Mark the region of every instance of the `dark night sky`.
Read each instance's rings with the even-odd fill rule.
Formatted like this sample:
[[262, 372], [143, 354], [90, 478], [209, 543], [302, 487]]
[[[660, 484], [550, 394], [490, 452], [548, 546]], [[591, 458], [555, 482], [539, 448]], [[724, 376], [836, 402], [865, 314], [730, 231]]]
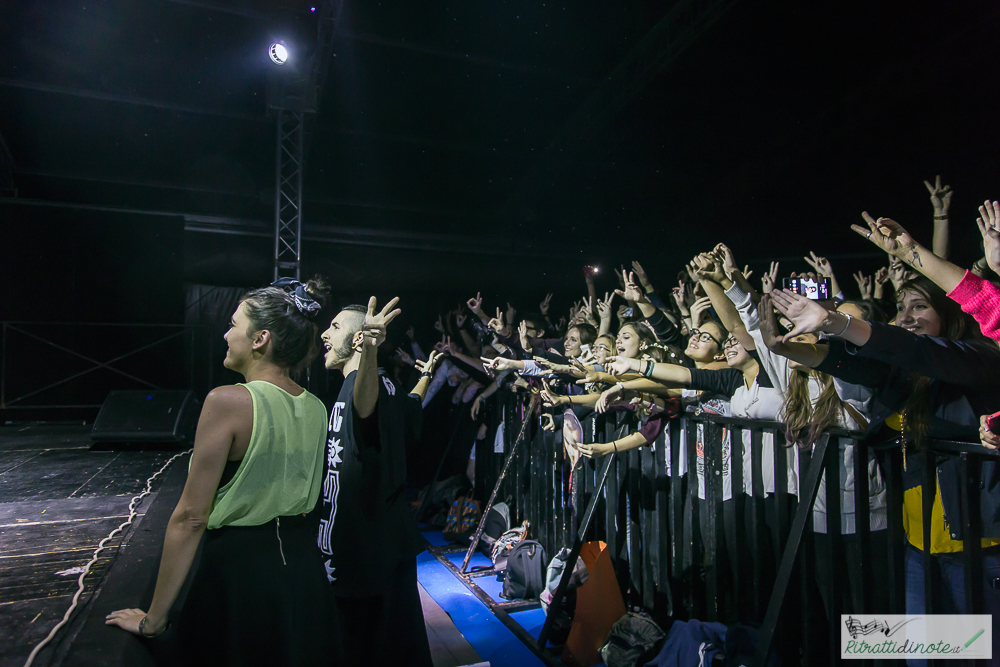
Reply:
[[[648, 80], [629, 79], [635, 89], [610, 96], [613, 112], [593, 112], [581, 126], [570, 120], [668, 11], [692, 2], [347, 2], [307, 164], [305, 221], [323, 229], [363, 229], [379, 243], [430, 246], [431, 250], [306, 243], [305, 268], [329, 274], [341, 299], [394, 292], [433, 302], [432, 294], [510, 293], [532, 304], [549, 289], [570, 298], [583, 289], [578, 267], [586, 260], [605, 267], [638, 257], [658, 283], [669, 284], [685, 259], [721, 240], [757, 267], [770, 258], [795, 258], [811, 249], [834, 258], [845, 285], [853, 268], [874, 269], [879, 260], [848, 228], [862, 210], [899, 219], [929, 243], [931, 211], [922, 181], [940, 172], [953, 187], [954, 257], [970, 263], [976, 256], [975, 208], [985, 197], [997, 198], [998, 5], [989, 2], [719, 3], [730, 8]], [[26, 279], [55, 294], [65, 312], [40, 315], [17, 299], [4, 303], [5, 317], [114, 317], [179, 321], [182, 282], [250, 286], [270, 279], [271, 240], [183, 231], [182, 216], [147, 215], [149, 211], [227, 217], [273, 224], [275, 122], [266, 109], [267, 44], [282, 37], [296, 50], [314, 41], [315, 17], [303, 2], [251, 0], [224, 2], [78, 0], [39, 3], [4, 0], [0, 4], [0, 131], [9, 149], [20, 199], [130, 209], [131, 213], [26, 206], [2, 200], [6, 283]], [[459, 251], [471, 248], [523, 248], [525, 257]], [[132, 294], [152, 294], [163, 307], [155, 313]], [[80, 305], [94, 292], [108, 296], [100, 307]], [[545, 149], [573, 127], [584, 129]], [[661, 38], [659, 54], [674, 53]]]

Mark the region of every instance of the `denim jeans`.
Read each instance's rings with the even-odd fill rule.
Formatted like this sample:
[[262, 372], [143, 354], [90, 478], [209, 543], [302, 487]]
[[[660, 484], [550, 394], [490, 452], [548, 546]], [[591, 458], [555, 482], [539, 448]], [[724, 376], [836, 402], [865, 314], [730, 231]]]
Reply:
[[[940, 614], [988, 613], [1000, 619], [1000, 589], [993, 586], [1000, 586], [1000, 548], [994, 547], [982, 551], [983, 590], [984, 610], [968, 610], [965, 603], [964, 554], [960, 552], [936, 554], [931, 557], [931, 566], [937, 568], [941, 588], [937, 592], [938, 608], [933, 611]], [[926, 614], [924, 580], [924, 553], [907, 543], [905, 559], [906, 614]], [[993, 638], [993, 665], [1000, 665], [1000, 635], [995, 627]], [[924, 660], [907, 660], [907, 665], [921, 667], [928, 663]]]

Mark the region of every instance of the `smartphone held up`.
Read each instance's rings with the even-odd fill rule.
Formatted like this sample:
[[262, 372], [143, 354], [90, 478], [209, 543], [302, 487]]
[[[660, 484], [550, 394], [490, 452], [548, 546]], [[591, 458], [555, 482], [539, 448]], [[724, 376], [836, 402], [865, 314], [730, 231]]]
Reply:
[[813, 300], [827, 300], [832, 299], [830, 283], [830, 279], [826, 277], [819, 278], [815, 280], [809, 278], [797, 277], [783, 278], [783, 287], [784, 289], [806, 297]]

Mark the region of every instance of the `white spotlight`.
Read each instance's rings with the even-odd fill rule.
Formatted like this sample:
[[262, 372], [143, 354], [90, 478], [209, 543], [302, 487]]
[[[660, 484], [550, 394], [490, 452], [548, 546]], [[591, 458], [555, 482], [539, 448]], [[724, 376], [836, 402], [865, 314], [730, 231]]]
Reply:
[[274, 43], [270, 46], [269, 55], [271, 59], [275, 64], [280, 65], [284, 64], [288, 58], [288, 51], [285, 45], [280, 43]]

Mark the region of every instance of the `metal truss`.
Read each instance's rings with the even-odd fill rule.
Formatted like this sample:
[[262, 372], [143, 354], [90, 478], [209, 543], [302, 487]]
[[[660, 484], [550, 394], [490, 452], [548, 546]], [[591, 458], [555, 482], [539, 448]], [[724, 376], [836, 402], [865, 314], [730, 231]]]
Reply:
[[301, 278], [302, 204], [302, 187], [304, 132], [303, 111], [279, 110], [277, 117], [276, 176], [274, 280], [284, 277]]
[[277, 122], [275, 230], [275, 265], [274, 278], [289, 277], [301, 280], [301, 270], [303, 170], [319, 104], [326, 79], [336, 31], [343, 6], [343, 0], [325, 0], [320, 6], [316, 47], [311, 56], [307, 78], [287, 81], [281, 89], [278, 101], [273, 106], [278, 107]]

